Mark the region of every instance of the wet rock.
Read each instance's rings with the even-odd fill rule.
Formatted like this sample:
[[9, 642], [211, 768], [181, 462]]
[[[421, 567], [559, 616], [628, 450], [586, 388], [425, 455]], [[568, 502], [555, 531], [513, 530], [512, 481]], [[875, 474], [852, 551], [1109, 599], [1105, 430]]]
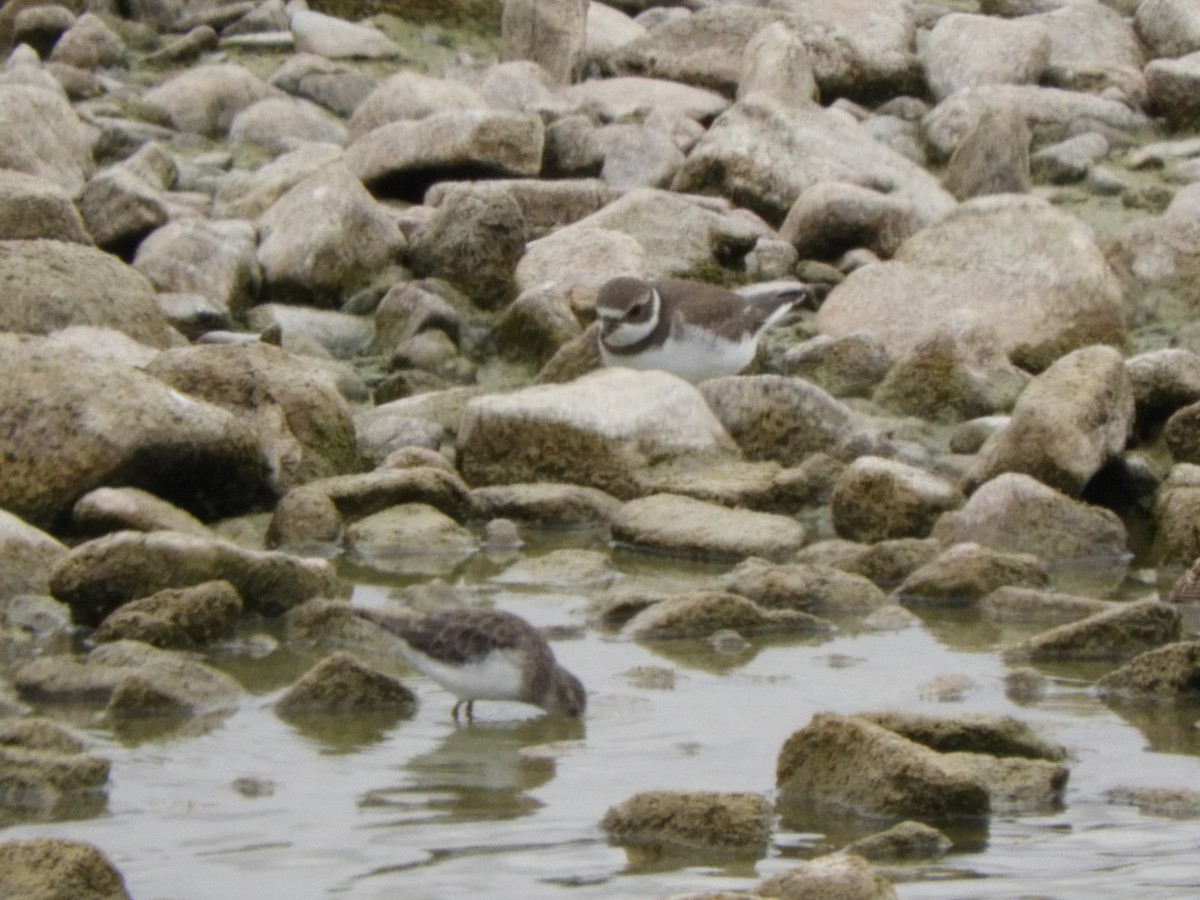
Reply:
[[359, 464], [350, 409], [325, 371], [286, 351], [264, 343], [195, 346], [161, 353], [146, 371], [175, 388], [230, 412], [255, 432], [264, 455], [271, 465], [273, 483], [280, 488], [355, 470]]
[[104, 487], [93, 490], [83, 496], [75, 503], [71, 514], [72, 522], [81, 533], [96, 534], [122, 530], [147, 531], [174, 531], [201, 536], [209, 535], [208, 529], [194, 516], [146, 491], [133, 487], [115, 488]]
[[965, 327], [949, 327], [920, 341], [894, 363], [873, 394], [874, 401], [889, 412], [937, 421], [967, 419], [1010, 410], [1031, 379], [1027, 373], [1011, 364], [997, 345], [996, 335], [990, 327], [973, 325]]
[[0, 566], [0, 604], [14, 596], [27, 593], [47, 593], [49, 574], [55, 565], [65, 556], [67, 549], [62, 543], [7, 511], [0, 509]]
[[1200, 536], [1192, 526], [1200, 514], [1200, 466], [1182, 463], [1174, 466], [1159, 488], [1154, 503], [1153, 518], [1157, 526], [1154, 541], [1154, 552], [1161, 565], [1189, 565], [1200, 556]]
[[600, 824], [612, 843], [672, 854], [687, 853], [746, 855], [756, 858], [765, 852], [770, 833], [771, 809], [766, 799], [760, 794], [664, 791], [648, 791], [637, 794], [606, 812]]
[[589, 550], [560, 549], [541, 556], [520, 559], [490, 580], [496, 584], [564, 587], [569, 586], [608, 586], [619, 578], [620, 574], [611, 564], [608, 553]]
[[958, 142], [948, 162], [943, 184], [960, 201], [991, 194], [1026, 193], [1032, 188], [1030, 155], [1031, 133], [1024, 116], [1014, 106], [1001, 105], [984, 110], [973, 125]]
[[282, 553], [245, 550], [224, 541], [170, 532], [119, 532], [76, 546], [52, 572], [50, 582], [53, 595], [71, 605], [79, 622], [95, 623], [121, 604], [170, 588], [180, 588], [216, 580], [229, 581], [243, 599], [248, 610], [273, 615], [315, 596], [337, 596], [343, 592], [331, 565], [325, 560], [296, 558]]
[[96, 130], [82, 122], [62, 95], [38, 87], [16, 84], [0, 84], [0, 131], [11, 136], [20, 135], [21, 140], [8, 139], [0, 150], [0, 167], [49, 180], [74, 195], [80, 191], [94, 168], [92, 146]]
[[638, 547], [687, 556], [722, 558], [756, 556], [778, 561], [788, 558], [806, 542], [806, 531], [800, 523], [790, 517], [741, 509], [732, 509], [687, 497], [667, 494], [657, 494], [627, 502], [615, 515], [611, 524], [614, 540]]
[[425, 571], [428, 566], [437, 572], [479, 550], [479, 539], [451, 518], [433, 507], [418, 503], [406, 503], [359, 519], [345, 530], [345, 547], [351, 558], [370, 567], [383, 570]]
[[631, 617], [624, 626], [623, 633], [637, 640], [655, 640], [706, 637], [724, 629], [731, 629], [743, 634], [800, 633], [827, 632], [832, 628], [827, 622], [809, 614], [792, 610], [766, 610], [747, 598], [730, 593], [717, 591], [701, 591], [676, 596], [653, 603]]
[[307, 9], [298, 9], [290, 14], [290, 25], [295, 42], [295, 48], [298, 52], [315, 54], [332, 59], [354, 58], [359, 59], [390, 59], [403, 55], [400, 47], [371, 25], [350, 22], [335, 16], [326, 15]]
[[576, 78], [582, 65], [587, 33], [588, 5], [584, 0], [557, 0], [539, 3], [534, 0], [515, 0], [505, 5], [501, 20], [502, 56], [504, 60], [528, 60], [539, 64], [547, 73], [552, 84], [568, 84]]
[[833, 525], [841, 537], [866, 543], [889, 539], [927, 536], [940, 515], [961, 506], [965, 499], [959, 489], [946, 479], [924, 470], [898, 461], [863, 455], [845, 468], [835, 484], [831, 500]]
[[1060, 762], [1069, 757], [1066, 748], [1042, 738], [1029, 724], [1013, 717], [984, 714], [963, 714], [952, 716], [935, 716], [912, 712], [883, 711], [860, 714], [860, 718], [870, 721], [941, 753], [959, 752], [1000, 757], [1013, 757]]
[[804, 728], [792, 734], [782, 747], [777, 763], [776, 783], [784, 811], [790, 806], [815, 806], [860, 816], [909, 818], [924, 821], [984, 816], [990, 812], [990, 795], [980, 779], [934, 751], [864, 719], [821, 712]]
[[492, 110], [441, 111], [418, 121], [397, 121], [375, 128], [350, 144], [344, 156], [345, 164], [354, 176], [378, 194], [413, 201], [421, 200], [429, 184], [449, 178], [477, 175], [527, 177], [539, 174], [544, 140], [544, 129], [540, 119], [526, 114]]
[[261, 286], [262, 272], [256, 257], [257, 232], [246, 222], [185, 219], [167, 223], [151, 233], [138, 245], [133, 264], [159, 291], [202, 295], [214, 304], [222, 315], [240, 312], [252, 304]]
[[722, 579], [728, 589], [751, 599], [766, 609], [790, 609], [825, 617], [865, 616], [887, 602], [883, 592], [864, 577], [821, 565], [789, 564], [779, 565], [753, 558], [742, 562]]
[[101, 250], [72, 243], [39, 239], [0, 241], [0, 277], [6, 285], [6, 301], [0, 312], [0, 330], [31, 334], [45, 334], [70, 324], [100, 326], [114, 328], [151, 347], [162, 349], [181, 343], [180, 336], [171, 329], [155, 305], [151, 284], [133, 269]]
[[[104, 808], [110, 761], [88, 754], [84, 742], [62, 727], [46, 719], [25, 717], [0, 719], [0, 806], [8, 815], [23, 818], [80, 818], [97, 814]], [[0, 893], [4, 891], [3, 878], [0, 874]]]
[[0, 171], [0, 241], [46, 239], [84, 244], [90, 244], [92, 240], [77, 209], [66, 190], [57, 183], [44, 178], [6, 169]]
[[852, 334], [839, 338], [821, 335], [785, 350], [775, 362], [784, 374], [800, 377], [822, 388], [835, 397], [868, 397], [888, 371], [892, 364], [881, 344], [866, 334]]
[[640, 494], [639, 476], [654, 463], [683, 459], [729, 459], [737, 454], [733, 442], [694, 387], [666, 373], [611, 369], [593, 373], [568, 384], [536, 386], [505, 395], [488, 395], [467, 403], [458, 438], [463, 476], [474, 485], [567, 481], [604, 490], [622, 499]]
[[933, 859], [943, 855], [952, 847], [952, 841], [939, 830], [923, 823], [914, 821], [905, 821], [879, 833], [854, 841], [845, 847], [845, 852], [871, 860], [896, 860]]
[[959, 766], [979, 779], [989, 790], [993, 812], [1004, 814], [1046, 812], [1060, 807], [1069, 776], [1068, 767], [1053, 762], [1016, 757], [1000, 758], [988, 755], [955, 752], [946, 754], [946, 759], [950, 764]]
[[1049, 580], [1045, 565], [1035, 555], [998, 552], [971, 542], [952, 546], [932, 561], [912, 572], [892, 593], [899, 602], [909, 606], [971, 607], [982, 597], [1003, 586], [1009, 585], [1037, 588], [1045, 587]]
[[911, 203], [915, 222], [926, 223], [947, 211], [954, 202], [922, 168], [874, 139], [868, 132], [835, 113], [812, 103], [789, 109], [763, 94], [755, 94], [735, 104], [715, 121], [688, 157], [672, 189], [729, 196], [772, 223], [782, 223], [801, 192], [816, 182], [837, 180], [855, 184], [887, 183], [892, 186], [891, 197]]
[[1135, 806], [1144, 815], [1151, 815], [1174, 819], [1191, 819], [1200, 818], [1200, 792], [1185, 788], [1118, 787], [1105, 791], [1105, 796], [1109, 803]]
[[[822, 332], [836, 337], [859, 332], [871, 335], [897, 358], [946, 326], [947, 321], [987, 321], [995, 330], [999, 346], [1016, 365], [1040, 371], [1071, 350], [1097, 343], [1122, 344], [1125, 329], [1120, 287], [1096, 246], [1092, 231], [1072, 216], [1055, 209], [1040, 198], [1007, 194], [971, 199], [905, 242], [891, 261], [859, 268], [832, 290], [817, 314], [816, 324]], [[1014, 314], [995, 317], [997, 303]], [[1101, 350], [1093, 347], [1083, 359], [1089, 360]]]
[[35, 898], [42, 900], [129, 900], [123, 877], [107, 857], [93, 844], [56, 838], [33, 838], [0, 844], [0, 890], [9, 896]]
[[537, 525], [565, 526], [607, 525], [621, 507], [621, 501], [599, 489], [566, 484], [529, 483], [474, 488], [470, 493], [470, 501], [473, 508], [485, 518], [502, 516]]
[[1036, 20], [1018, 19], [1011, 20], [988, 16], [953, 13], [939, 19], [931, 31], [923, 56], [927, 79], [934, 97], [941, 101], [960, 89], [986, 83], [1037, 84], [1050, 61], [1051, 42], [1045, 26]]
[[232, 636], [243, 607], [242, 599], [232, 585], [225, 581], [213, 581], [198, 584], [187, 588], [162, 590], [147, 597], [123, 604], [107, 616], [91, 635], [91, 640], [97, 644], [126, 639], [136, 640], [165, 649], [180, 649], [206, 645]]
[[841, 852], [817, 858], [767, 878], [755, 886], [753, 896], [806, 899], [811, 898], [827, 898], [834, 900], [892, 900], [898, 896], [887, 878], [875, 871], [861, 856], [848, 852]]
[[1113, 608], [1113, 603], [1088, 597], [1075, 596], [1033, 589], [1008, 586], [999, 588], [982, 598], [978, 604], [979, 611], [986, 620], [997, 622], [1029, 622], [1049, 624], [1076, 621]]
[[1119, 668], [1108, 673], [1096, 683], [1102, 696], [1113, 700], [1146, 704], [1169, 704], [1193, 701], [1200, 692], [1200, 641], [1183, 641], [1152, 649], [1139, 654]]
[[1063, 660], [1124, 660], [1181, 638], [1181, 615], [1177, 608], [1153, 598], [1125, 604], [1078, 621], [1061, 625], [1005, 648], [1005, 656], [1007, 660], [1040, 662]]
[[1079, 349], [1061, 358], [1031, 382], [1016, 403], [1009, 424], [985, 443], [971, 473], [975, 485], [1004, 472], [1022, 472], [1075, 497], [1105, 464], [1121, 454], [1132, 431], [1134, 411], [1133, 394], [1120, 352], [1110, 347], [1099, 346]]
[[397, 679], [372, 669], [345, 652], [334, 652], [308, 671], [275, 702], [275, 712], [286, 718], [317, 716], [345, 716], [386, 713], [398, 718], [411, 717], [416, 711], [417, 697]]
[[945, 543], [974, 542], [1002, 552], [1035, 554], [1049, 565], [1092, 558], [1123, 559], [1129, 554], [1125, 525], [1109, 510], [1073, 499], [1025, 474], [1007, 473], [998, 475], [980, 486], [961, 509], [948, 512], [939, 519], [931, 532], [934, 538]]
[[14, 682], [22, 694], [35, 702], [77, 704], [105, 707], [106, 714], [117, 720], [157, 716], [191, 718], [230, 709], [240, 701], [245, 691], [232, 677], [192, 658], [173, 651], [161, 650], [137, 641], [122, 640], [98, 646], [81, 661], [69, 656], [43, 656], [24, 664], [14, 674]]
[[405, 469], [383, 468], [359, 475], [346, 475], [315, 481], [291, 491], [276, 506], [268, 536], [272, 545], [299, 545], [322, 542], [334, 522], [330, 516], [335, 512], [340, 521], [352, 522], [394, 506], [410, 503], [427, 504], [456, 519], [463, 519], [469, 507], [467, 487], [456, 474], [439, 467], [419, 466]]
[[261, 81], [245, 68], [233, 63], [219, 63], [198, 66], [173, 76], [144, 94], [141, 101], [146, 107], [181, 131], [197, 133], [212, 137], [224, 136], [238, 112], [260, 100], [281, 96], [280, 92]]
[[809, 545], [796, 555], [797, 562], [829, 565], [854, 574], [862, 575], [885, 590], [894, 587], [915, 570], [936, 558], [944, 548], [940, 543], [931, 539], [902, 538], [882, 541], [868, 545], [842, 540], [824, 541]]
[[[65, 516], [81, 493], [115, 481], [142, 487], [186, 508], [209, 513], [238, 509], [264, 494], [266, 470], [257, 441], [247, 428], [223, 410], [173, 391], [157, 379], [127, 366], [79, 355], [63, 356], [48, 342], [8, 338], [0, 355], [0, 435], [0, 450], [10, 462], [0, 494], [0, 504], [36, 524], [51, 524]], [[40, 410], [35, 423], [21, 411], [32, 405]]]
[[340, 161], [323, 167], [288, 190], [258, 220], [261, 237], [258, 252], [268, 296], [294, 302], [302, 298], [311, 305], [334, 306], [369, 283], [379, 270], [396, 261], [406, 242], [393, 220]]
[[850, 409], [804, 379], [773, 375], [753, 375], [710, 379], [700, 386], [700, 392], [714, 413], [749, 458], [775, 460], [785, 465], [796, 465], [815, 452], [830, 452], [858, 427], [858, 418]]

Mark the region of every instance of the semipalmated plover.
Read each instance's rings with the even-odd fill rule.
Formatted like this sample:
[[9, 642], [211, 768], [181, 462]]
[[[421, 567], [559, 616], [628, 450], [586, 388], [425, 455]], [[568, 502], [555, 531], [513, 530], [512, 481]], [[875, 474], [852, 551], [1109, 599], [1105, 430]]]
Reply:
[[617, 277], [602, 285], [595, 308], [600, 325], [600, 350], [604, 365], [667, 371], [693, 382], [740, 372], [753, 360], [761, 333], [811, 292], [807, 284], [790, 284], [743, 296], [711, 284], [681, 280], [648, 281], [631, 277]]
[[586, 692], [579, 679], [559, 665], [550, 646], [535, 628], [517, 615], [497, 610], [461, 609], [440, 611], [421, 616], [399, 616], [375, 609], [355, 608], [355, 612], [400, 637], [400, 652], [410, 663], [458, 698], [451, 713], [458, 722], [460, 707], [465, 706], [467, 719], [472, 720], [474, 700], [511, 700], [537, 705], [551, 714], [579, 718], [586, 708]]

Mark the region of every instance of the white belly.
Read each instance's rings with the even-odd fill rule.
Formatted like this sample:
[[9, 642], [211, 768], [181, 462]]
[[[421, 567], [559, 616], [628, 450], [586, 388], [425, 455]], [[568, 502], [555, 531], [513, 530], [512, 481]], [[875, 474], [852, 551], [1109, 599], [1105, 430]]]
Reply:
[[694, 383], [711, 378], [736, 374], [748, 366], [753, 359], [757, 348], [757, 340], [749, 338], [737, 343], [718, 339], [696, 329], [685, 328], [681, 339], [670, 339], [661, 346], [637, 354], [625, 355], [611, 354], [601, 342], [600, 349], [605, 366], [631, 368], [641, 370], [660, 370], [669, 372]]
[[437, 682], [461, 700], [511, 700], [520, 698], [523, 692], [522, 665], [519, 655], [512, 651], [500, 650], [493, 651], [479, 661], [460, 665], [450, 665], [411, 651], [406, 647], [401, 651], [411, 664]]

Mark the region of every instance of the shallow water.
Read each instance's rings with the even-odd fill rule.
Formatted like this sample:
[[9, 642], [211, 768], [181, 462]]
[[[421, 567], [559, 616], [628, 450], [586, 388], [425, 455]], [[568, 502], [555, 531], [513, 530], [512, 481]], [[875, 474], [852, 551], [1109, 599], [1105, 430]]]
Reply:
[[[1112, 787], [1200, 787], [1200, 710], [1114, 712], [1089, 687], [1102, 668], [1056, 667], [1044, 699], [1020, 706], [1006, 696], [999, 643], [1029, 632], [981, 624], [961, 615], [924, 619], [921, 625], [891, 633], [843, 632], [826, 639], [756, 641], [745, 655], [720, 655], [701, 641], [638, 645], [586, 625], [590, 588], [525, 588], [486, 581], [498, 568], [481, 560], [466, 567], [474, 584], [463, 590], [555, 630], [558, 658], [590, 688], [589, 714], [582, 723], [547, 718], [525, 705], [480, 702], [473, 725], [455, 725], [449, 715], [453, 699], [435, 684], [394, 664], [422, 700], [413, 720], [294, 727], [273, 715], [271, 703], [317, 656], [282, 649], [261, 661], [224, 653], [213, 658], [254, 692], [236, 713], [189, 733], [155, 737], [90, 731], [113, 764], [106, 814], [94, 819], [8, 828], [3, 838], [54, 835], [91, 841], [110, 855], [135, 898], [394, 897], [458, 898], [478, 895], [535, 898], [664, 897], [674, 893], [746, 888], [759, 878], [834, 847], [826, 822], [781, 823], [767, 857], [756, 861], [637, 858], [607, 844], [597, 825], [607, 808], [644, 789], [773, 791], [776, 756], [785, 739], [818, 712], [897, 708], [939, 714], [978, 712], [1017, 715], [1074, 752], [1063, 808], [1028, 816], [996, 816], [973, 844], [932, 863], [887, 866], [901, 898], [1176, 898], [1200, 886], [1200, 820], [1149, 816], [1104, 798]], [[707, 585], [723, 568], [617, 553], [627, 584]], [[415, 580], [402, 576], [359, 584], [354, 602], [386, 603], [390, 585]], [[674, 687], [654, 687], [630, 675], [638, 666], [673, 672]], [[578, 534], [564, 543], [596, 547], [596, 538]]]

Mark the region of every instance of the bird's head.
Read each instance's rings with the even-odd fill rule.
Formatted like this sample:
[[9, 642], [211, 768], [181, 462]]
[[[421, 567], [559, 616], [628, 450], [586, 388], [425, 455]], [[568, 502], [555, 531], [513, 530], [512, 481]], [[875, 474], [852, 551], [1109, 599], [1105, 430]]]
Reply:
[[640, 279], [629, 277], [617, 277], [605, 283], [597, 296], [595, 311], [601, 326], [601, 338], [607, 345], [619, 347], [633, 344], [648, 336], [657, 324], [660, 311], [660, 299], [657, 291], [652, 284]]

